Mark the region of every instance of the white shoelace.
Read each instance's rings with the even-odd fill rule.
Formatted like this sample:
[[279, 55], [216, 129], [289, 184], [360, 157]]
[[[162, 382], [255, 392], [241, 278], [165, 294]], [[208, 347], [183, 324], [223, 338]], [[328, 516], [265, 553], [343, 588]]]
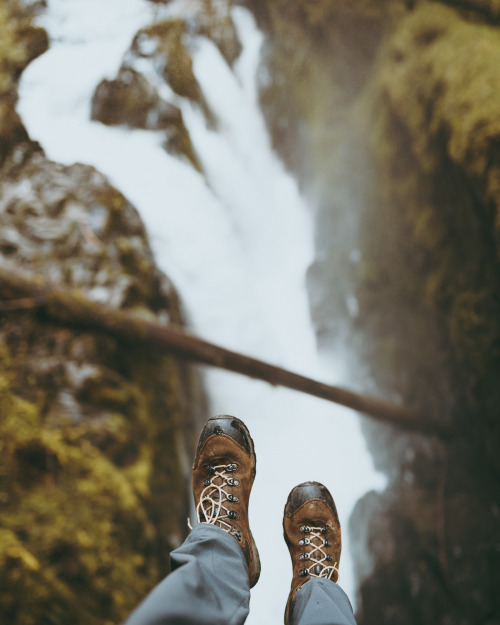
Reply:
[[[330, 546], [329, 540], [322, 537], [326, 533], [324, 527], [305, 526], [301, 526], [301, 531], [306, 535], [298, 541], [300, 546], [306, 546], [310, 547], [309, 551], [304, 551], [300, 556], [300, 560], [310, 563], [308, 567], [303, 568], [300, 573], [303, 577], [307, 575], [331, 579], [335, 572], [338, 572], [337, 561], [333, 564], [327, 564], [333, 560], [331, 556], [324, 551]], [[315, 569], [318, 565], [322, 568], [317, 573]]]
[[217, 525], [222, 529], [227, 532], [234, 535], [238, 541], [241, 540], [241, 534], [233, 526], [229, 521], [234, 520], [238, 518], [238, 513], [234, 510], [229, 509], [225, 504], [228, 503], [236, 503], [240, 500], [234, 493], [228, 492], [227, 488], [231, 488], [239, 486], [239, 481], [232, 476], [237, 468], [236, 464], [231, 462], [227, 464], [211, 466], [209, 470], [212, 475], [204, 481], [204, 488], [200, 495], [200, 499], [196, 507], [197, 521], [200, 522]]

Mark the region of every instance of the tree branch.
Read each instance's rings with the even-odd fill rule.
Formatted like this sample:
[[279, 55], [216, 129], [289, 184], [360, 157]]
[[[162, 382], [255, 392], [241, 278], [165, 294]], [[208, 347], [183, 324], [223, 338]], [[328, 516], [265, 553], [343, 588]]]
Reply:
[[382, 422], [408, 430], [443, 438], [449, 435], [448, 428], [436, 420], [407, 408], [375, 398], [323, 383], [262, 361], [221, 347], [171, 327], [143, 319], [121, 310], [117, 310], [91, 301], [79, 291], [59, 288], [45, 281], [42, 277], [23, 271], [3, 259], [0, 263], [0, 298], [5, 302], [16, 297], [30, 298], [36, 307], [43, 309], [49, 319], [62, 325], [108, 333], [121, 340], [144, 344], [151, 348], [172, 353], [186, 359], [235, 372], [276, 385], [282, 386], [315, 396], [353, 409]]

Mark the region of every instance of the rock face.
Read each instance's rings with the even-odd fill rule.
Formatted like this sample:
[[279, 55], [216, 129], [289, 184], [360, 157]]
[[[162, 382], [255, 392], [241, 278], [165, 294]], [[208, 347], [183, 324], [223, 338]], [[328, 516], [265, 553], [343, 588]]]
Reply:
[[45, 51], [48, 46], [48, 39], [44, 30], [32, 26], [30, 22], [32, 11], [25, 10], [14, 1], [6, 0], [0, 7], [0, 29], [2, 33], [0, 44], [0, 164], [16, 143], [27, 139], [27, 134], [14, 108], [17, 98], [17, 81], [22, 71], [30, 61]]
[[[27, 300], [14, 299], [0, 284], [0, 416], [0, 622], [14, 625], [121, 622], [157, 581], [168, 571], [168, 554], [187, 534], [189, 463], [204, 411], [203, 394], [192, 368], [172, 358], [119, 342], [106, 334], [66, 329], [47, 322]], [[25, 41], [46, 41], [45, 35], [30, 26], [30, 12], [9, 1], [0, 8], [0, 20], [20, 27], [9, 30], [10, 44], [1, 50], [2, 83], [7, 90], [0, 109], [1, 158], [0, 181], [0, 256], [63, 287], [78, 288], [91, 299], [165, 323], [182, 324], [179, 301], [172, 285], [155, 265], [142, 222], [133, 206], [94, 168], [78, 164], [69, 167], [48, 161], [40, 147], [30, 141], [14, 111], [16, 81], [23, 65], [44, 48]]]
[[201, 166], [196, 155], [188, 132], [184, 124], [182, 114], [179, 108], [167, 102], [160, 97], [156, 88], [141, 74], [130, 67], [122, 66], [115, 80], [102, 80], [96, 88], [92, 101], [91, 118], [107, 125], [125, 125], [132, 128], [139, 128], [149, 130], [160, 130], [165, 132], [165, 148], [168, 152], [181, 157], [186, 157], [197, 170], [201, 171]]
[[139, 30], [133, 40], [116, 78], [112, 80], [104, 80], [97, 86], [92, 103], [92, 118], [106, 124], [125, 124], [131, 127], [164, 131], [166, 136], [164, 146], [169, 153], [187, 158], [198, 171], [202, 169], [183, 120], [179, 106], [181, 98], [187, 99], [202, 111], [208, 126], [215, 127], [218, 122], [206, 101], [194, 73], [189, 42], [196, 35], [202, 35], [213, 41], [229, 65], [233, 64], [241, 52], [241, 47], [230, 12], [232, 3], [228, 1], [194, 0], [176, 16], [155, 23]]
[[108, 125], [115, 125], [126, 124], [131, 127], [145, 129], [165, 129], [182, 123], [182, 114], [178, 108], [161, 99], [156, 89], [149, 83], [145, 77], [131, 68], [122, 67], [115, 80], [103, 80], [96, 88], [92, 104], [91, 118]]
[[359, 585], [358, 623], [500, 623], [500, 493], [499, 489], [500, 399], [497, 382], [500, 371], [500, 271], [498, 250], [500, 93], [497, 81], [500, 46], [497, 3], [488, 1], [438, 2], [299, 2], [285, 11], [284, 2], [252, 2], [268, 38], [265, 62], [270, 76], [262, 84], [262, 101], [277, 148], [317, 204], [316, 261], [309, 274], [311, 305], [321, 345], [326, 349], [348, 337], [356, 386], [417, 408], [451, 427], [451, 437], [441, 442], [435, 435], [415, 436], [365, 421], [364, 428], [377, 466], [388, 474], [389, 484], [384, 494], [369, 493], [358, 505], [351, 521]]
[[[233, 4], [232, 0], [191, 0], [188, 7], [190, 17], [188, 27], [191, 34], [197, 34], [205, 36], [211, 39], [217, 46], [229, 65], [233, 65], [241, 52], [241, 45], [232, 19], [231, 12]], [[169, 4], [172, 0], [149, 0], [150, 2], [158, 4]]]

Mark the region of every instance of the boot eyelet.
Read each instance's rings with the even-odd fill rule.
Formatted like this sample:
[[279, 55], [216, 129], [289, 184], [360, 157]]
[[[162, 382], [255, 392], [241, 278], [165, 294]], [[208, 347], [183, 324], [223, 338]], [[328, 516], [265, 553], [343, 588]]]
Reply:
[[228, 494], [227, 497], [228, 501], [235, 502], [236, 504], [239, 500], [237, 496], [232, 494]]
[[239, 543], [240, 542], [241, 542], [242, 537], [241, 532], [237, 530], [233, 530], [233, 534]]
[[309, 575], [309, 573], [308, 569], [301, 569], [299, 572], [300, 577], [304, 577], [308, 575]]
[[328, 528], [329, 527], [325, 526], [321, 529], [321, 533], [324, 534], [326, 534], [328, 532]]
[[299, 540], [299, 545], [303, 546], [305, 545], [309, 545], [310, 543], [310, 539], [306, 537]]
[[302, 525], [300, 528], [300, 531], [304, 533], [310, 533], [311, 529], [310, 527], [306, 525]]
[[331, 545], [331, 543], [328, 539], [324, 539], [326, 540], [323, 540], [323, 546], [328, 547], [332, 546]]
[[226, 464], [225, 470], [229, 472], [235, 472], [238, 466], [236, 463], [231, 463], [227, 465]]
[[309, 553], [302, 553], [300, 556], [300, 560], [306, 560], [310, 559], [310, 557]]
[[233, 510], [230, 510], [228, 513], [228, 517], [235, 520], [239, 518], [239, 516], [237, 512]]
[[204, 486], [206, 487], [212, 484], [212, 480], [210, 478], [206, 478], [208, 479], [204, 480], [203, 485]]
[[333, 558], [332, 556], [328, 554], [327, 556], [326, 554], [326, 561], [330, 562], [334, 559]]
[[215, 469], [212, 465], [208, 464], [207, 464], [203, 466], [203, 468], [205, 471], [207, 473], [212, 475], [215, 474]]
[[226, 483], [230, 486], [239, 486], [240, 482], [236, 479], [231, 477], [232, 478], [226, 478]]

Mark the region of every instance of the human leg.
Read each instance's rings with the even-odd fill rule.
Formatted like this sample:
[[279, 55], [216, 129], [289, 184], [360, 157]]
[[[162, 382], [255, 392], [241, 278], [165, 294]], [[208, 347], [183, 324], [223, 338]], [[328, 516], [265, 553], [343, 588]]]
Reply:
[[257, 582], [260, 572], [259, 555], [248, 524], [248, 502], [255, 474], [255, 453], [251, 437], [244, 423], [233, 417], [223, 415], [209, 420], [201, 433], [193, 466], [193, 487], [198, 523], [182, 545], [171, 554], [172, 572], [151, 593], [128, 619], [125, 625], [202, 625], [215, 623], [222, 625], [241, 625], [248, 615], [249, 589]]
[[312, 577], [309, 581], [300, 587], [296, 593], [290, 625], [356, 625], [351, 604], [346, 594], [338, 584], [327, 579]]
[[292, 489], [285, 507], [283, 523], [285, 540], [288, 546], [292, 561], [293, 571], [291, 589], [285, 612], [285, 625], [356, 625], [349, 600], [342, 589], [337, 585], [339, 564], [341, 549], [341, 529], [334, 501], [326, 487], [316, 482], [305, 482]]
[[183, 544], [171, 554], [172, 571], [148, 596], [143, 602], [130, 616], [125, 625], [212, 625], [216, 623], [222, 625], [241, 625], [248, 615], [250, 592], [249, 588], [248, 567], [243, 554], [235, 539], [215, 525], [202, 523], [196, 525]]

